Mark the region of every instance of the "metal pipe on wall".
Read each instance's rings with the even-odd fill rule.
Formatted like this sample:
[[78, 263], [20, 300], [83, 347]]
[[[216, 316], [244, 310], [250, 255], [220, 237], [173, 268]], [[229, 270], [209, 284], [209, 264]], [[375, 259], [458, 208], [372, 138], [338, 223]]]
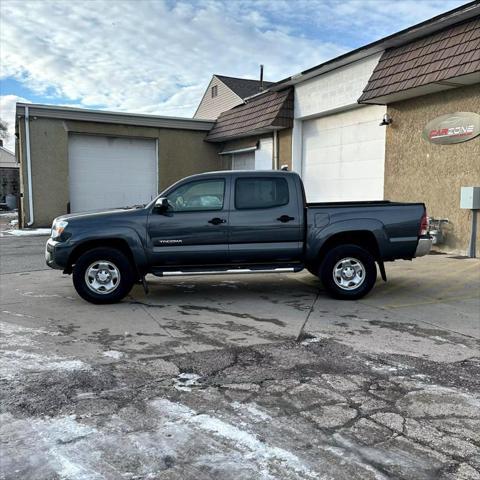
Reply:
[[273, 132], [273, 147], [274, 165], [274, 169], [277, 170], [279, 169], [279, 165], [278, 144], [278, 131], [275, 129]]
[[467, 256], [471, 258], [476, 258], [476, 247], [477, 225], [477, 212], [480, 211], [476, 209], [472, 209], [471, 212], [472, 217], [471, 218], [471, 233], [468, 250], [467, 252]]
[[31, 226], [34, 222], [33, 196], [32, 179], [31, 157], [30, 148], [30, 128], [29, 107], [25, 105], [25, 128], [26, 150], [27, 169], [28, 181], [28, 189], [29, 221], [27, 222], [27, 226]]

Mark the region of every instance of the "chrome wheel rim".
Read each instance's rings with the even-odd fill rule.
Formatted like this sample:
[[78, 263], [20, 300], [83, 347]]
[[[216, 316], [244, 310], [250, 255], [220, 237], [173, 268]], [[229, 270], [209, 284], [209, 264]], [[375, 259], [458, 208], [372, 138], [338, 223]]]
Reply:
[[336, 285], [343, 290], [347, 290], [348, 291], [356, 289], [363, 284], [365, 280], [366, 272], [364, 265], [360, 260], [350, 257], [346, 257], [336, 263], [333, 270], [333, 278]]
[[89, 289], [94, 293], [103, 295], [111, 293], [117, 289], [120, 284], [120, 278], [121, 278], [119, 269], [111, 262], [106, 260], [99, 260], [92, 263], [86, 270], [85, 277], [85, 281]]

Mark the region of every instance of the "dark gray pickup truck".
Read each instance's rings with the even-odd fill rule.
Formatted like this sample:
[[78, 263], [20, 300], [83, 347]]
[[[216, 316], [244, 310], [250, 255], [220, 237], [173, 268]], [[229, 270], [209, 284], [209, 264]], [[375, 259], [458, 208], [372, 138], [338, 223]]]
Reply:
[[128, 294], [135, 283], [142, 283], [147, 291], [145, 275], [149, 273], [159, 276], [231, 273], [299, 272], [304, 268], [319, 277], [328, 294], [341, 299], [358, 299], [367, 294], [376, 282], [378, 265], [382, 278], [386, 280], [384, 262], [425, 255], [431, 248], [425, 205], [421, 203], [397, 203], [386, 201], [323, 203], [306, 203], [302, 181], [296, 173], [283, 171], [222, 171], [191, 176], [175, 183], [148, 205], [118, 210], [60, 216], [53, 222], [52, 234], [46, 245], [46, 261], [49, 266], [73, 275], [73, 283], [80, 296], [93, 303], [110, 303], [119, 301]]

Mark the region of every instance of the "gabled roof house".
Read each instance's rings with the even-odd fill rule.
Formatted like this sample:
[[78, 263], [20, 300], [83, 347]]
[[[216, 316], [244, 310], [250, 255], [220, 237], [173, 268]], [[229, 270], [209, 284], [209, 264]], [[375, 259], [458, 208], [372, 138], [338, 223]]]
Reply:
[[259, 93], [270, 86], [272, 82], [241, 78], [232, 77], [214, 74], [205, 92], [193, 117], [201, 119], [215, 120], [221, 113], [243, 103], [245, 98], [250, 97]]

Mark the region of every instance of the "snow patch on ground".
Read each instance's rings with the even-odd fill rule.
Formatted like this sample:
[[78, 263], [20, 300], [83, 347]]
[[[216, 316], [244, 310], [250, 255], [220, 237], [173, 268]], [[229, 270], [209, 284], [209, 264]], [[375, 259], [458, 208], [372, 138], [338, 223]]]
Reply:
[[124, 355], [122, 352], [113, 350], [111, 350], [103, 352], [103, 356], [109, 357], [117, 360], [123, 357]]
[[193, 373], [180, 373], [174, 381], [174, 388], [181, 391], [185, 391], [189, 392], [191, 391], [191, 387], [196, 385], [201, 376]]
[[80, 480], [90, 480], [102, 478], [98, 473], [80, 464], [73, 458], [69, 444], [94, 434], [98, 432], [96, 429], [77, 422], [74, 415], [45, 420], [37, 420], [32, 423], [32, 428], [47, 446], [47, 455], [54, 470], [59, 474], [60, 478]]
[[4, 212], [0, 213], [0, 218], [4, 218], [9, 219], [9, 218], [14, 219], [16, 219], [18, 215], [18, 212], [14, 211], [9, 211], [11, 212]]
[[38, 228], [36, 229], [16, 229], [6, 230], [2, 232], [3, 237], [4, 236], [16, 236], [20, 237], [29, 236], [41, 236], [48, 235], [48, 237], [51, 233], [51, 229], [49, 228]]
[[44, 355], [36, 353], [19, 350], [4, 350], [0, 362], [0, 377], [8, 379], [12, 379], [16, 376], [26, 371], [41, 371], [62, 370], [66, 371], [85, 370], [89, 369], [90, 366], [79, 360], [65, 359], [55, 355]]
[[398, 363], [395, 365], [375, 365], [373, 362], [367, 361], [364, 363], [372, 369], [372, 371], [385, 372], [389, 372], [391, 373], [401, 371], [412, 370], [412, 367], [408, 365]]
[[59, 295], [61, 294], [42, 294], [29, 291], [25, 292], [21, 292], [19, 289], [15, 289], [20, 293], [20, 295], [33, 298], [65, 298], [71, 300], [75, 300], [74, 297]]
[[8, 379], [12, 379], [18, 375], [26, 371], [36, 371], [63, 370], [67, 371], [84, 370], [90, 368], [87, 364], [79, 360], [62, 357], [52, 354], [46, 354], [41, 351], [40, 344], [34, 337], [42, 335], [57, 336], [59, 332], [50, 332], [46, 330], [32, 328], [6, 322], [0, 322], [0, 346], [2, 353], [0, 360], [0, 377]]
[[31, 315], [14, 312], [6, 310], [2, 310], [1, 313], [17, 317], [30, 318], [32, 319], [35, 318], [35, 317]]
[[[62, 334], [57, 331], [50, 331], [40, 328], [35, 328], [23, 326], [15, 324], [8, 322], [0, 322], [0, 332], [3, 337], [10, 337], [16, 341], [19, 338], [18, 335], [31, 335], [33, 336], [42, 335], [57, 336]], [[32, 318], [38, 318], [30, 315], [13, 312], [4, 309], [1, 313], [9, 314], [17, 317]]]
[[198, 429], [203, 433], [212, 434], [232, 444], [229, 449], [235, 448], [243, 454], [244, 461], [252, 462], [258, 466], [260, 475], [256, 478], [270, 479], [277, 478], [270, 474], [272, 467], [279, 468], [296, 476], [291, 478], [312, 479], [319, 478], [317, 473], [304, 464], [298, 456], [282, 448], [267, 443], [258, 439], [256, 435], [208, 414], [200, 414], [186, 406], [163, 399], [152, 401], [152, 406], [156, 408], [160, 415], [165, 416], [174, 424], [189, 425], [193, 430]]
[[271, 416], [262, 410], [254, 403], [248, 403], [232, 402], [232, 406], [234, 410], [242, 412], [252, 417], [256, 420], [264, 421], [268, 421], [273, 420]]
[[322, 338], [320, 337], [312, 337], [306, 339], [301, 342], [301, 345], [308, 345], [313, 343], [317, 343], [321, 342]]

